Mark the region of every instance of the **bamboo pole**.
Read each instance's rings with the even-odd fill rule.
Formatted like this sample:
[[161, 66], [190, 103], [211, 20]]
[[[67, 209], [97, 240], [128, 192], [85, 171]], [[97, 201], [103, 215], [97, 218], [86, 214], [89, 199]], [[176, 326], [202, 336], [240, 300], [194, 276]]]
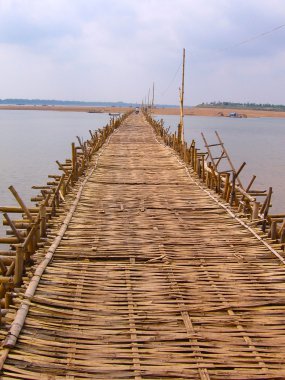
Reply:
[[7, 271], [7, 270], [6, 266], [4, 262], [0, 257], [0, 268], [2, 275], [5, 275]]
[[46, 208], [44, 204], [43, 203], [40, 207], [39, 215], [40, 219], [40, 237], [46, 237]]
[[[19, 207], [9, 206], [1, 206], [0, 209], [1, 212], [14, 213], [19, 213], [17, 214], [23, 213], [23, 208]], [[35, 213], [35, 214], [39, 212], [39, 208], [37, 208], [33, 207], [35, 208], [30, 208], [28, 209], [30, 213], [30, 214]], [[32, 222], [33, 222], [33, 218], [32, 221], [29, 217], [29, 221]]]
[[259, 215], [260, 202], [255, 201], [253, 202], [252, 215], [252, 220], [257, 220]]
[[24, 266], [24, 254], [23, 247], [22, 245], [18, 245], [16, 251], [15, 269], [14, 276], [14, 282], [15, 286], [17, 286], [21, 285]]
[[[233, 171], [233, 173], [236, 173], [236, 171], [234, 167], [226, 149], [225, 148], [224, 144], [219, 135], [217, 131], [215, 131], [215, 133], [221, 146], [224, 151], [226, 155], [231, 168]], [[243, 186], [238, 176], [237, 175], [236, 179], [239, 184], [239, 185], [243, 190]]]
[[78, 177], [78, 173], [77, 160], [77, 151], [76, 153], [75, 143], [72, 143], [72, 169], [73, 177], [73, 181], [76, 181]]
[[185, 48], [183, 48], [183, 54], [182, 73], [182, 84], [180, 90], [179, 88], [180, 102], [180, 134], [178, 134], [179, 138], [179, 143], [184, 143], [184, 88], [185, 70]]
[[9, 186], [9, 190], [10, 190], [21, 207], [27, 216], [30, 221], [33, 221], [33, 218], [29, 210], [26, 206], [25, 204], [13, 186], [11, 186], [13, 185]]
[[18, 238], [19, 242], [23, 241], [24, 239], [21, 235], [19, 231], [17, 229], [13, 222], [10, 218], [7, 213], [3, 213], [4, 218], [5, 218], [12, 230], [14, 235]]
[[70, 174], [68, 170], [62, 165], [64, 164], [61, 164], [57, 159], [56, 162], [60, 169], [61, 170], [68, 176]]

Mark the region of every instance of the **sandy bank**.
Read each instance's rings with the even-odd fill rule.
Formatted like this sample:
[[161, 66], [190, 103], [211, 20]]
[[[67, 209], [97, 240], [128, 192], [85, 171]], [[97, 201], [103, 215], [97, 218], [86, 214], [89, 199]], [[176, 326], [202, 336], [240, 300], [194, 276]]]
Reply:
[[[269, 117], [285, 118], [285, 112], [272, 111], [252, 110], [227, 109], [219, 108], [198, 108], [194, 107], [192, 108], [184, 108], [185, 115], [200, 116], [220, 117], [225, 116], [232, 112], [236, 112], [250, 118]], [[118, 112], [123, 113], [127, 111], [132, 110], [132, 108], [122, 107], [106, 107], [66, 106], [36, 106], [12, 105], [6, 106], [0, 105], [0, 110], [32, 110], [51, 111], [74, 112], [83, 112], [114, 113]], [[153, 114], [160, 115], [179, 115], [180, 113], [179, 108], [156, 108], [153, 110]]]
[[[244, 115], [249, 118], [270, 117], [285, 118], [285, 112], [270, 111], [252, 110], [229, 109], [219, 108], [198, 108], [195, 107], [191, 108], [187, 108], [183, 111], [185, 115], [200, 116], [204, 116], [217, 117], [226, 116], [230, 113], [235, 112]], [[165, 115], [179, 115], [180, 113], [179, 108], [160, 108], [153, 111], [154, 114]]]

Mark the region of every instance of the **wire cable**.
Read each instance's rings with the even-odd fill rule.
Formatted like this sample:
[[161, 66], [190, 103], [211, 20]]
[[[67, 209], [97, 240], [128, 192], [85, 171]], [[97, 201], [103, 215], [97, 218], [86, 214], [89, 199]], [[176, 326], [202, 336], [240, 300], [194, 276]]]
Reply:
[[166, 88], [162, 93], [161, 96], [164, 96], [171, 86], [175, 79], [179, 71], [182, 66], [182, 61], [179, 65], [179, 66], [173, 77]]
[[256, 40], [272, 33], [280, 29], [285, 27], [285, 24], [282, 24], [268, 31], [263, 32], [259, 34], [237, 43], [222, 49], [219, 51], [224, 51], [229, 50], [236, 47], [246, 44], [252, 41]]

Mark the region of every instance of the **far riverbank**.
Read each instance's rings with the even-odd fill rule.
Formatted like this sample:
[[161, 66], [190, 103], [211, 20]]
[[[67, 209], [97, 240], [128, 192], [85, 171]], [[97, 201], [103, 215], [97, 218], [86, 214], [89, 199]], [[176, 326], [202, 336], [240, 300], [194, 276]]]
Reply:
[[[231, 113], [235, 112], [249, 118], [259, 118], [263, 117], [270, 118], [285, 118], [285, 112], [275, 111], [252, 110], [248, 109], [242, 109], [214, 108], [204, 108], [192, 107], [190, 108], [185, 108], [183, 113], [187, 116], [222, 117], [221, 115], [227, 116], [230, 112]], [[124, 107], [97, 107], [75, 106], [41, 106], [19, 105], [1, 105], [0, 110], [29, 110], [75, 112], [109, 113], [123, 113], [132, 110], [132, 108]], [[172, 107], [170, 108], [154, 108], [152, 111], [153, 114], [160, 115], [179, 115], [180, 113], [179, 107], [176, 108]]]

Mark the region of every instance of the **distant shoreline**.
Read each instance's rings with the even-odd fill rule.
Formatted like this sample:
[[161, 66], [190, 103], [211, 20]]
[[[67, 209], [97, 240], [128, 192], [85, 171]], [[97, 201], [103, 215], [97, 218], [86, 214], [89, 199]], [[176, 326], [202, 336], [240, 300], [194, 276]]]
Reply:
[[[229, 115], [231, 113], [235, 112], [249, 118], [272, 117], [281, 118], [285, 118], [285, 112], [277, 111], [273, 111], [255, 110], [245, 109], [241, 110], [239, 109], [217, 108], [204, 108], [194, 107], [192, 108], [185, 108], [184, 112], [185, 116], [191, 115], [192, 116], [220, 117]], [[19, 105], [0, 105], [0, 110], [26, 110], [49, 111], [72, 112], [80, 112], [103, 113], [123, 113], [133, 109], [129, 107], [101, 107], [79, 106], [41, 106]], [[170, 108], [157, 108], [153, 109], [152, 113], [156, 115], [179, 115], [180, 111], [178, 107], [176, 108], [172, 107]]]
[[[272, 117], [281, 118], [285, 118], [285, 112], [279, 111], [268, 111], [260, 110], [240, 109], [216, 108], [204, 108], [195, 107], [191, 108], [185, 108], [184, 113], [187, 117], [188, 115], [193, 116], [216, 117], [225, 117], [232, 113], [236, 113], [245, 117], [251, 118]], [[154, 109], [152, 114], [165, 115], [180, 115], [180, 111], [179, 108], [161, 108], [159, 109]]]

